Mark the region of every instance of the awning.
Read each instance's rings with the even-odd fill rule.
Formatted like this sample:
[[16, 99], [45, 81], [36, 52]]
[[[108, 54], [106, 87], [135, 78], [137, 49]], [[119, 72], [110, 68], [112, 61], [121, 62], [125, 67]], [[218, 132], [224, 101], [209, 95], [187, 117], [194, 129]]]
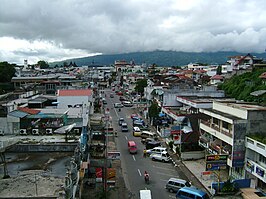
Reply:
[[76, 125], [76, 123], [73, 123], [73, 124], [65, 126], [62, 127], [55, 130], [54, 133], [63, 134], [64, 134], [72, 130]]

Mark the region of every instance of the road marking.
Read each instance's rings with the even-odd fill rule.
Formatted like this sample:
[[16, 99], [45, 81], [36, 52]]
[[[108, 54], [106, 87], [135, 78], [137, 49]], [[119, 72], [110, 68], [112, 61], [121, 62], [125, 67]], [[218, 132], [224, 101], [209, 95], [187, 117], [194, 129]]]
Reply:
[[141, 177], [142, 175], [139, 169], [138, 168], [138, 172]]
[[175, 196], [171, 195], [169, 195], [169, 198], [177, 198]]
[[153, 165], [154, 168], [163, 169], [168, 171], [172, 171], [175, 172], [177, 170], [166, 168], [168, 167], [161, 167], [155, 166]]
[[125, 136], [125, 139], [128, 140], [127, 136]]
[[135, 162], [136, 160], [134, 155], [133, 154], [132, 156], [134, 160]]

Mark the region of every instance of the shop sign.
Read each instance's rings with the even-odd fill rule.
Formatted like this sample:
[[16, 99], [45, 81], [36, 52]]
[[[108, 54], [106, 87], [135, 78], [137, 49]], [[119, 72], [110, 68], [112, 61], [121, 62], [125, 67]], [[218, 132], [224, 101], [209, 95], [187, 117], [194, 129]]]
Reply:
[[256, 172], [259, 176], [264, 177], [264, 170], [260, 168], [257, 166], [256, 167]]
[[247, 160], [246, 165], [247, 170], [251, 172], [251, 173], [254, 172], [254, 166], [249, 160], [248, 162]]

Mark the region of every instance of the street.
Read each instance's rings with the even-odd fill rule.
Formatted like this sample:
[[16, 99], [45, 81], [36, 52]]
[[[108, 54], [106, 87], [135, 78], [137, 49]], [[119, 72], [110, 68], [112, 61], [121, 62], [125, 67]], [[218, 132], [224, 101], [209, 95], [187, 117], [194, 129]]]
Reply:
[[[120, 102], [118, 97], [116, 94], [113, 99], [109, 97], [111, 91], [106, 89], [105, 91], [107, 103], [104, 108], [109, 108], [113, 126], [114, 130], [117, 130], [118, 136], [116, 141], [117, 147], [121, 154], [121, 159], [122, 171], [124, 178], [126, 186], [137, 199], [139, 196], [139, 190], [148, 189], [152, 191], [152, 196], [154, 199], [169, 198], [175, 198], [175, 194], [169, 192], [164, 188], [166, 183], [170, 177], [182, 178], [180, 176], [184, 179], [185, 175], [179, 174], [177, 168], [174, 167], [172, 163], [164, 163], [156, 161], [152, 161], [149, 157], [143, 158], [143, 152], [144, 146], [141, 142], [140, 137], [134, 137], [132, 133], [132, 121], [130, 117], [133, 112], [133, 107], [123, 107], [120, 112], [114, 108], [113, 104], [119, 102]], [[128, 150], [127, 143], [130, 140], [135, 141], [136, 145], [137, 143], [138, 150], [137, 154], [130, 154]], [[128, 124], [129, 130], [128, 132], [121, 132], [120, 126], [118, 124], [118, 118], [124, 118], [126, 123]], [[147, 171], [150, 175], [150, 183], [146, 184], [144, 180], [144, 172]]]

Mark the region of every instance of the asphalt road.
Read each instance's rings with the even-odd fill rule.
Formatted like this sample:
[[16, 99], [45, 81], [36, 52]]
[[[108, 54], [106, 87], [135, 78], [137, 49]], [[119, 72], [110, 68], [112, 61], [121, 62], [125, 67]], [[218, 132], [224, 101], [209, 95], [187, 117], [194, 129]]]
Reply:
[[[119, 102], [119, 98], [116, 94], [113, 99], [109, 97], [111, 90], [105, 90], [107, 103], [106, 108], [108, 107], [110, 111], [110, 115], [112, 118], [113, 128], [118, 131], [117, 144], [117, 148], [121, 154], [121, 160], [122, 170], [126, 186], [134, 195], [134, 198], [139, 198], [139, 190], [146, 189], [151, 190], [153, 199], [171, 198], [175, 198], [175, 193], [170, 193], [164, 188], [166, 183], [168, 179], [172, 177], [181, 178], [180, 175], [184, 179], [184, 174], [178, 172], [178, 168], [174, 167], [172, 163], [164, 163], [156, 161], [153, 161], [149, 158], [143, 158], [143, 152], [144, 146], [141, 142], [139, 137], [134, 137], [132, 134], [132, 121], [130, 117], [133, 112], [132, 107], [127, 107], [121, 108], [121, 112], [117, 112], [119, 111], [113, 107], [113, 103]], [[133, 155], [128, 152], [127, 143], [130, 139], [136, 142], [138, 149], [138, 153]], [[121, 128], [118, 124], [118, 118], [123, 117], [127, 123], [129, 128], [129, 132], [121, 132]], [[144, 180], [144, 173], [145, 169], [150, 175], [150, 183], [146, 184]]]

